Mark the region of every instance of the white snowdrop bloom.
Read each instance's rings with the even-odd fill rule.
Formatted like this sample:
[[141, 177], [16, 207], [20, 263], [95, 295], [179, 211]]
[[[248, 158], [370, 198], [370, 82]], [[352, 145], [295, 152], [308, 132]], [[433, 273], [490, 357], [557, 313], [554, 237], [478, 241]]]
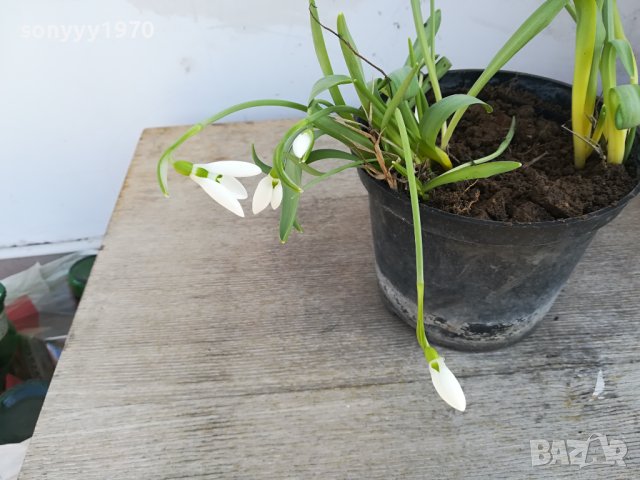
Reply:
[[280, 179], [275, 178], [271, 174], [267, 175], [259, 182], [253, 197], [252, 208], [253, 213], [257, 214], [264, 210], [270, 203], [273, 210], [277, 209], [281, 204], [283, 197], [283, 188]]
[[292, 152], [297, 158], [302, 159], [310, 150], [313, 146], [314, 140], [314, 135], [312, 130], [308, 129], [299, 134], [295, 139], [292, 145]]
[[256, 176], [262, 172], [256, 164], [239, 161], [221, 161], [204, 164], [193, 164], [183, 161], [176, 161], [173, 166], [178, 172], [189, 177], [202, 187], [209, 196], [222, 206], [240, 217], [244, 217], [244, 213], [239, 201], [248, 198], [248, 194], [245, 188], [237, 178]]
[[457, 410], [462, 411], [466, 410], [466, 399], [463, 391], [457, 379], [450, 369], [445, 365], [444, 358], [439, 357], [429, 363], [429, 368], [433, 384], [437, 392], [446, 403]]

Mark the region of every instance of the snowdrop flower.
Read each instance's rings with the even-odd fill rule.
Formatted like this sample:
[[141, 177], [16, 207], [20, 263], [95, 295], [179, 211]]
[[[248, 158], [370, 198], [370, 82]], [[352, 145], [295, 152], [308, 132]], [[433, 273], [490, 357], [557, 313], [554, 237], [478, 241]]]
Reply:
[[455, 376], [445, 364], [444, 358], [439, 357], [429, 362], [429, 368], [433, 384], [437, 392], [444, 401], [452, 407], [463, 412], [466, 408], [466, 399], [463, 391], [458, 381]]
[[268, 174], [259, 182], [253, 197], [252, 208], [253, 213], [257, 214], [264, 210], [270, 203], [273, 210], [277, 209], [281, 204], [283, 197], [283, 188], [280, 179], [273, 176], [273, 174]]
[[251, 163], [239, 161], [221, 161], [204, 164], [194, 164], [184, 161], [176, 161], [173, 166], [178, 173], [189, 177], [202, 187], [205, 192], [219, 204], [240, 217], [244, 217], [244, 213], [239, 201], [248, 198], [248, 194], [245, 188], [236, 178], [256, 176], [261, 173], [260, 167]]
[[314, 134], [311, 129], [307, 129], [298, 135], [295, 139], [292, 145], [292, 152], [297, 158], [302, 159], [306, 156], [313, 146], [314, 140]]

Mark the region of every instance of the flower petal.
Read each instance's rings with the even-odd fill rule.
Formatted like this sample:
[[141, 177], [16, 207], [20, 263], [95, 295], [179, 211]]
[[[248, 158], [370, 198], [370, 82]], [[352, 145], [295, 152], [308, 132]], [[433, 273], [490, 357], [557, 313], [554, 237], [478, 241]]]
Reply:
[[233, 177], [223, 175], [220, 180], [220, 184], [233, 194], [237, 199], [242, 200], [248, 198], [248, 194], [247, 191], [240, 181]]
[[282, 202], [283, 196], [283, 189], [282, 184], [280, 180], [277, 180], [277, 184], [273, 189], [273, 191], [271, 201], [271, 206], [274, 210], [278, 208]]
[[252, 210], [254, 214], [258, 214], [266, 208], [271, 200], [273, 191], [272, 183], [273, 179], [270, 175], [266, 175], [259, 183], [254, 194], [252, 205]]
[[306, 130], [296, 137], [292, 145], [292, 151], [294, 155], [298, 158], [303, 158], [311, 147], [314, 139], [312, 131]]
[[[444, 401], [452, 407], [460, 411], [466, 410], [466, 399], [463, 391], [456, 377], [445, 364], [443, 358], [440, 357], [430, 362], [429, 367], [433, 384], [437, 392]], [[439, 371], [434, 368], [432, 364], [437, 364]]]
[[226, 188], [212, 179], [199, 177], [193, 175], [189, 176], [206, 191], [205, 192], [219, 204], [233, 213], [241, 217], [244, 217], [244, 213], [238, 199]]
[[240, 161], [218, 161], [205, 164], [196, 164], [195, 167], [203, 168], [204, 169], [215, 175], [222, 175], [236, 177], [249, 177], [259, 175], [261, 172], [260, 168], [256, 165], [252, 163]]

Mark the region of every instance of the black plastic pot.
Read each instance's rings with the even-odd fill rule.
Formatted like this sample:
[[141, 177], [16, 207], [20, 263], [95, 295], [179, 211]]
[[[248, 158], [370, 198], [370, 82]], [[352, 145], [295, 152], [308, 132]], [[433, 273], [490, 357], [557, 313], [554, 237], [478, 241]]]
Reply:
[[[640, 185], [615, 205], [578, 218], [526, 224], [482, 220], [459, 216], [421, 205], [425, 269], [425, 319], [428, 337], [435, 343], [461, 350], [478, 351], [496, 349], [525, 337], [547, 313], [598, 230], [613, 220], [640, 191]], [[371, 219], [378, 281], [388, 308], [414, 327], [416, 319], [415, 251], [410, 200], [408, 193], [393, 191], [384, 183], [359, 170], [360, 178], [369, 193]], [[571, 87], [560, 82], [524, 74], [500, 72], [491, 83], [497, 85], [509, 81], [517, 88], [531, 92], [570, 111]], [[442, 81], [444, 91], [468, 90], [481, 71], [453, 71]], [[537, 112], [544, 116], [552, 116], [545, 112]], [[557, 118], [562, 123], [568, 118]]]

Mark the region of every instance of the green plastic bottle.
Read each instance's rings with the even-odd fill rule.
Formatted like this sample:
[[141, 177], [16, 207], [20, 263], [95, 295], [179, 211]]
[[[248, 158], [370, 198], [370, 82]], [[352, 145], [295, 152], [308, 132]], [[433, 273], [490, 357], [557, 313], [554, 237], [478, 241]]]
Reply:
[[5, 376], [9, 371], [11, 362], [18, 346], [18, 336], [14, 327], [7, 317], [5, 311], [6, 288], [0, 283], [0, 391], [4, 389], [5, 385]]

